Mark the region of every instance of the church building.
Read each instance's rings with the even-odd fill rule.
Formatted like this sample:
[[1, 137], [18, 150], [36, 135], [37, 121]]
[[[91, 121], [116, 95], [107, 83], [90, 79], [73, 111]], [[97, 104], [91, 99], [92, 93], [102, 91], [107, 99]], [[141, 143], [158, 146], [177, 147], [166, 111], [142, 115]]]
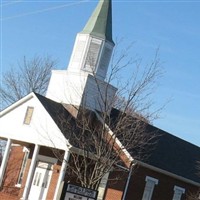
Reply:
[[[114, 170], [104, 176], [100, 182], [99, 188], [95, 191], [86, 188], [82, 190], [78, 182], [72, 181], [68, 176], [68, 167], [71, 163], [71, 152], [78, 154], [82, 149], [69, 140], [67, 128], [63, 129], [63, 122], [73, 123], [79, 113], [79, 108], [84, 108], [93, 113], [99, 117], [103, 113], [109, 111], [113, 119], [121, 112], [112, 106], [116, 95], [117, 88], [106, 81], [106, 77], [115, 44], [112, 37], [112, 0], [99, 0], [95, 9], [82, 31], [77, 34], [70, 60], [67, 70], [53, 70], [46, 94], [46, 97], [33, 92], [29, 94], [0, 112], [0, 139], [7, 140], [5, 151], [2, 160], [0, 170], [0, 199], [5, 200], [57, 200], [61, 199], [66, 200], [126, 200], [188, 200], [194, 193], [196, 200], [200, 199], [198, 193], [200, 186], [200, 175], [197, 167], [200, 160], [200, 148], [171, 134], [149, 124], [145, 127], [147, 137], [150, 133], [157, 134], [159, 138], [149, 155], [144, 159], [135, 159], [135, 150], [125, 153], [126, 159], [130, 161], [128, 167], [125, 162], [123, 172]], [[122, 178], [118, 180], [113, 181], [115, 176], [119, 173], [122, 173]], [[55, 155], [57, 150], [62, 154], [62, 160]], [[71, 192], [73, 187], [78, 188], [75, 193]]]

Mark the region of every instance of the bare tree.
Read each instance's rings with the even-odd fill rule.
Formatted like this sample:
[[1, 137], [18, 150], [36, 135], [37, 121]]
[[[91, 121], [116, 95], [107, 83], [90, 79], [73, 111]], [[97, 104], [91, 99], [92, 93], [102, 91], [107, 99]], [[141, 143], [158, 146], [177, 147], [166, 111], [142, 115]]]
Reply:
[[[55, 113], [59, 116], [59, 121], [61, 130], [66, 136], [73, 148], [70, 149], [72, 165], [67, 165], [71, 173], [81, 185], [88, 188], [97, 189], [103, 176], [119, 165], [123, 165], [129, 167], [131, 163], [130, 153], [136, 157], [146, 155], [143, 147], [150, 146], [155, 143], [155, 134], [145, 134], [147, 125], [156, 115], [158, 111], [151, 112], [152, 101], [150, 101], [150, 97], [153, 92], [154, 87], [157, 80], [161, 75], [160, 64], [161, 64], [157, 53], [152, 62], [141, 71], [142, 67], [141, 60], [137, 59], [127, 58], [129, 54], [127, 48], [118, 55], [115, 51], [113, 55], [118, 57], [112, 59], [109, 76], [107, 76], [107, 84], [105, 89], [105, 93], [102, 93], [101, 87], [99, 82], [95, 75], [96, 87], [100, 95], [101, 108], [101, 112], [91, 111], [84, 107], [74, 108], [70, 106], [64, 105], [69, 111], [74, 110], [74, 118], [67, 118], [65, 114], [55, 109]], [[50, 71], [56, 62], [48, 58], [42, 59], [37, 57], [28, 62], [25, 57], [23, 61], [19, 66], [19, 70], [12, 70], [3, 75], [3, 84], [0, 90], [2, 99], [6, 104], [10, 104], [21, 98], [28, 93], [33, 91], [42, 94], [45, 92], [49, 79]], [[112, 101], [108, 101], [109, 95], [108, 85], [113, 82], [118, 85], [118, 92]], [[130, 70], [128, 67], [131, 67], [133, 72], [128, 81], [120, 80], [120, 76], [123, 70]], [[63, 158], [59, 151], [54, 151], [58, 158]]]
[[[189, 193], [186, 198], [188, 200], [199, 200], [200, 198], [200, 187], [196, 188], [196, 191], [189, 192]], [[198, 172], [197, 174], [200, 178], [200, 161], [197, 161], [197, 168]]]
[[0, 87], [1, 109], [15, 102], [31, 92], [36, 92], [40, 94], [44, 94], [46, 91], [50, 77], [51, 73], [51, 70], [55, 67], [57, 62], [49, 57], [48, 56], [43, 58], [43, 57], [36, 56], [31, 59], [28, 59], [25, 57], [19, 62], [17, 67], [13, 67], [2, 75], [2, 83]]
[[186, 200], [199, 200], [200, 198], [200, 188], [196, 191], [198, 192], [191, 192], [187, 195]]
[[[108, 88], [105, 89], [106, 93], [102, 93], [98, 79], [96, 77], [96, 87], [101, 97], [100, 102], [103, 102], [102, 108], [100, 112], [95, 111], [91, 111], [84, 107], [74, 108], [68, 105], [64, 105], [69, 112], [76, 113], [72, 123], [71, 118], [69, 124], [69, 119], [65, 118], [60, 115], [61, 127], [62, 132], [66, 134], [66, 138], [68, 138], [70, 143], [73, 147], [71, 150], [71, 164], [68, 165], [68, 176], [73, 174], [76, 179], [82, 186], [93, 189], [97, 189], [103, 176], [120, 165], [127, 167], [130, 167], [132, 161], [130, 155], [135, 155], [135, 158], [148, 155], [143, 150], [148, 147], [150, 148], [156, 141], [156, 135], [154, 132], [146, 134], [148, 123], [146, 122], [152, 121], [159, 110], [153, 112], [149, 112], [153, 102], [149, 100], [157, 80], [161, 74], [161, 64], [157, 53], [151, 64], [145, 67], [144, 71], [141, 72], [141, 62], [138, 63], [138, 60], [127, 59], [127, 51], [124, 51], [118, 58], [113, 60], [110, 72], [107, 78], [107, 86], [117, 78], [117, 81], [120, 85], [118, 92], [109, 105], [107, 99], [109, 97]], [[118, 79], [118, 75], [123, 69], [127, 70], [128, 65], [132, 66], [133, 73], [128, 82], [122, 82]]]

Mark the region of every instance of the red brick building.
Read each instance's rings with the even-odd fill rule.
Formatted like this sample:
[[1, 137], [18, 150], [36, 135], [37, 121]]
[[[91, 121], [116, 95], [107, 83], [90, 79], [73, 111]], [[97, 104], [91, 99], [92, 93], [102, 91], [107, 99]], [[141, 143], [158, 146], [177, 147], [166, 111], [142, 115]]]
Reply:
[[[31, 93], [10, 106], [1, 112], [0, 125], [0, 138], [8, 141], [7, 142], [0, 170], [0, 199], [5, 199], [16, 200], [20, 199], [39, 200], [63, 199], [63, 182], [70, 182], [78, 184], [74, 178], [69, 176], [67, 165], [71, 163], [71, 156], [70, 152], [78, 153], [80, 149], [70, 140], [68, 127], [63, 128], [63, 122], [73, 125], [76, 120], [73, 110], [69, 106], [84, 107], [95, 115], [102, 112], [103, 103], [106, 101], [109, 106], [110, 114], [110, 119], [115, 119], [120, 114], [119, 110], [112, 108], [112, 102], [115, 96], [116, 88], [105, 81], [106, 74], [114, 45], [112, 38], [112, 8], [111, 0], [103, 0], [98, 3], [97, 7], [83, 30], [77, 36], [69, 66], [67, 70], [53, 70], [46, 97], [40, 95], [35, 93]], [[128, 149], [126, 155], [131, 164], [129, 165], [122, 159], [122, 165], [117, 167], [105, 175], [102, 179], [99, 188], [98, 200], [173, 200], [183, 200], [187, 198], [192, 194], [197, 192], [200, 186], [200, 179], [198, 175], [197, 162], [200, 158], [200, 148], [155, 127], [146, 123], [145, 133], [147, 137], [151, 137], [151, 134], [158, 135], [152, 149], [145, 145], [143, 154], [149, 156], [138, 156], [138, 149]], [[55, 153], [57, 150], [62, 155], [60, 159]], [[116, 180], [117, 175], [121, 178]]]

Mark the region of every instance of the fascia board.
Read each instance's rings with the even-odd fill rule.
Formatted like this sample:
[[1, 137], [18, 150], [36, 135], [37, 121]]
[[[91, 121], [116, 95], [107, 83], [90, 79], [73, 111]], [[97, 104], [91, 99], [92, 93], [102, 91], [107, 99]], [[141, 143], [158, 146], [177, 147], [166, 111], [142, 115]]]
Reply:
[[21, 99], [17, 101], [11, 105], [7, 107], [7, 108], [0, 112], [0, 117], [2, 117], [6, 114], [10, 112], [16, 108], [17, 107], [21, 105], [27, 101], [33, 98], [34, 97], [36, 97], [34, 93], [32, 92], [30, 93]]

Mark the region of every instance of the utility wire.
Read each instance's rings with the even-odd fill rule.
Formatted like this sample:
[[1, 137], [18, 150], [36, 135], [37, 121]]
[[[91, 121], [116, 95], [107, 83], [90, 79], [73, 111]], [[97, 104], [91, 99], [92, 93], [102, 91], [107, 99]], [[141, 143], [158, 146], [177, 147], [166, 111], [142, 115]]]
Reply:
[[1, 6], [2, 7], [8, 6], [18, 3], [23, 2], [23, 0], [15, 0], [17, 1], [5, 2], [2, 1]]
[[70, 7], [71, 6], [76, 5], [90, 1], [91, 0], [82, 0], [78, 2], [69, 3], [57, 6], [45, 8], [45, 9], [38, 10], [30, 12], [24, 13], [18, 15], [7, 17], [1, 18], [0, 21], [8, 20], [22, 17], [32, 15], [46, 12], [59, 9], [66, 7]]

